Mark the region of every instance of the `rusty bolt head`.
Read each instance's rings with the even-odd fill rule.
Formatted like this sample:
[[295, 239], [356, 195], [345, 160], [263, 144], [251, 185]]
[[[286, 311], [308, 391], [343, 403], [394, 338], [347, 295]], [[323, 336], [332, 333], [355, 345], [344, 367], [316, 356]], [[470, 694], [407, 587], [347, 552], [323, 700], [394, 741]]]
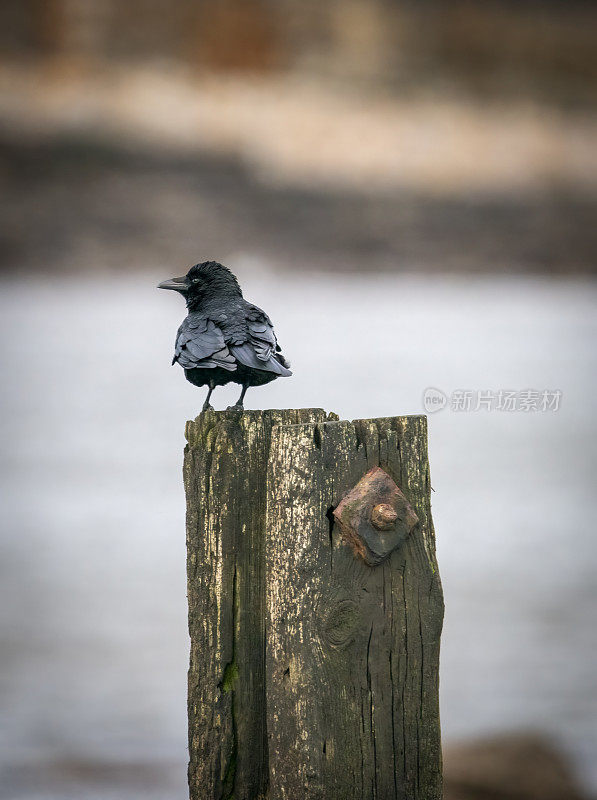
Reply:
[[381, 467], [374, 467], [343, 497], [333, 512], [334, 519], [338, 524], [342, 537], [352, 548], [355, 554], [363, 559], [366, 564], [372, 567], [381, 563], [403, 543], [418, 522], [416, 514], [403, 493], [390, 476]]
[[398, 515], [394, 508], [390, 505], [386, 503], [382, 503], [375, 506], [372, 510], [371, 517], [371, 521], [374, 527], [379, 530], [388, 530], [393, 527]]

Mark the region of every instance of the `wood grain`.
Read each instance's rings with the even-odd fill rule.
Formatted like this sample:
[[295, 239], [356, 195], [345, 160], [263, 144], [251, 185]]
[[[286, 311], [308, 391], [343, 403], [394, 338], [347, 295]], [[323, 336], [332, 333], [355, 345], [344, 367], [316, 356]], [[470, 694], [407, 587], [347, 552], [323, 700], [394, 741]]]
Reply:
[[[187, 499], [188, 584], [191, 655], [189, 674], [190, 800], [237, 798], [244, 800], [438, 800], [441, 796], [441, 758], [438, 703], [438, 662], [443, 606], [431, 517], [425, 417], [407, 417], [341, 422], [319, 409], [252, 412], [206, 412], [187, 425], [184, 476]], [[382, 466], [401, 488], [420, 520], [405, 542], [379, 566], [369, 567], [356, 557], [334, 527], [332, 509], [373, 466]]]
[[265, 654], [265, 553], [266, 473], [272, 425], [313, 422], [327, 418], [322, 409], [278, 411], [206, 412], [187, 424], [184, 466], [184, 479], [187, 501], [187, 556], [189, 623], [191, 647], [188, 687], [189, 742], [189, 782], [191, 799], [218, 798], [264, 798], [268, 783], [265, 708], [264, 660]]
[[[443, 617], [443, 599], [436, 561], [429, 497], [430, 491], [425, 417], [399, 417], [387, 419], [288, 426], [274, 428], [268, 475], [268, 517], [266, 549], [267, 623], [266, 692], [271, 800], [327, 799], [360, 800], [434, 800], [441, 797], [441, 756], [438, 699], [439, 642]], [[372, 466], [382, 466], [403, 490], [421, 521], [402, 546], [377, 568], [364, 565], [331, 525], [330, 512]]]

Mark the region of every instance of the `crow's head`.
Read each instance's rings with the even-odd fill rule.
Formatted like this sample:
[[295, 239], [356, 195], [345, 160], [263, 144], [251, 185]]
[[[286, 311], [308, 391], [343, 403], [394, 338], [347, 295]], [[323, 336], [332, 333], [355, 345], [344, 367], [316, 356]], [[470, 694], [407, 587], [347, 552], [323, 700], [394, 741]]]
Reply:
[[185, 276], [167, 280], [159, 284], [158, 288], [174, 290], [182, 294], [185, 298], [189, 307], [198, 306], [203, 300], [217, 296], [242, 297], [242, 293], [236, 278], [230, 270], [218, 262], [212, 261], [205, 261], [192, 267]]

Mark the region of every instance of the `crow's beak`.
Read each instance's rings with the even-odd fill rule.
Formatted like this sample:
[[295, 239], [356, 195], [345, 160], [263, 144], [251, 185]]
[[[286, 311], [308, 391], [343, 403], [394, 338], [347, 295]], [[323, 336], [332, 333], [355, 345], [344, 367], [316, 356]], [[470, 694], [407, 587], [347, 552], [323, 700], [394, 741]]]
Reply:
[[164, 289], [174, 290], [179, 292], [183, 292], [187, 290], [189, 285], [186, 276], [182, 276], [163, 281], [159, 284], [157, 288]]

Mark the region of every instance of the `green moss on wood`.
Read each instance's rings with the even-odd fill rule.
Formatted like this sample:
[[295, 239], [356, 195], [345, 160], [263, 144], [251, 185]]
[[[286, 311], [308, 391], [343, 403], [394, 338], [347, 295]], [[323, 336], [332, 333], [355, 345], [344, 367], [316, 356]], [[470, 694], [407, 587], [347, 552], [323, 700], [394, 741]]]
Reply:
[[228, 693], [234, 690], [236, 681], [237, 681], [239, 675], [238, 666], [233, 661], [226, 666], [222, 682], [222, 692]]

